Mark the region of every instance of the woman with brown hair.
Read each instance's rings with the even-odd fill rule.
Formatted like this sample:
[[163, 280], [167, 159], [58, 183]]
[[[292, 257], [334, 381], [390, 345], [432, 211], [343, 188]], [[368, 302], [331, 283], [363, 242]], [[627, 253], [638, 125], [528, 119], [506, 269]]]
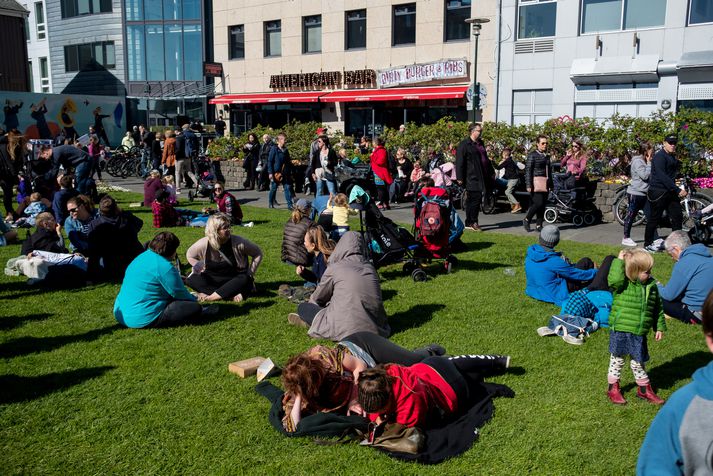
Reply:
[[329, 238], [327, 234], [320, 225], [309, 227], [304, 237], [304, 245], [307, 250], [313, 257], [311, 271], [301, 264], [296, 267], [296, 274], [301, 277], [307, 282], [317, 284], [326, 270], [329, 258], [335, 247], [335, 243]]
[[6, 135], [0, 138], [0, 187], [3, 193], [3, 203], [6, 211], [5, 218], [13, 221], [18, 217], [14, 209], [13, 196], [14, 198], [14, 185], [18, 183], [18, 175], [22, 169], [25, 151], [27, 142], [24, 136], [20, 134], [11, 131]]
[[[175, 175], [176, 157], [176, 138], [174, 130], [166, 130], [161, 163], [166, 169], [164, 175]], [[176, 182], [176, 193], [180, 193], [180, 178], [176, 176], [175, 184]]]
[[574, 140], [566, 156], [562, 160], [560, 165], [566, 170], [563, 171], [570, 173], [574, 178], [575, 185], [586, 179], [586, 170], [588, 155], [584, 148], [583, 144], [581, 140]]

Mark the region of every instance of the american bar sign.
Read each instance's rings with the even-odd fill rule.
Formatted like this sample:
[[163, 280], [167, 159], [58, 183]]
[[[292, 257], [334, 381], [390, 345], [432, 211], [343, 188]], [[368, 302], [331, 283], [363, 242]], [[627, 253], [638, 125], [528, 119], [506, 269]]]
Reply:
[[271, 75], [269, 87], [273, 89], [281, 89], [304, 88], [312, 89], [329, 88], [339, 88], [343, 85], [372, 85], [376, 79], [376, 74], [374, 70], [368, 69], [362, 70], [346, 71], [342, 72], [338, 71], [293, 74]]
[[467, 59], [449, 59], [423, 64], [417, 64], [385, 69], [377, 71], [376, 79], [378, 88], [385, 88], [408, 84], [427, 82], [445, 79], [463, 78], [468, 76]]

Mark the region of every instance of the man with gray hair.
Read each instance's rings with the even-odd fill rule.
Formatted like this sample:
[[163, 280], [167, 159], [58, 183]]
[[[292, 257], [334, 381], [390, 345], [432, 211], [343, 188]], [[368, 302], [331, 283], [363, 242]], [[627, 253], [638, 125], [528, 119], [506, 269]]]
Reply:
[[701, 310], [707, 295], [713, 288], [713, 257], [707, 247], [702, 244], [692, 245], [686, 232], [679, 230], [671, 233], [664, 242], [665, 251], [676, 261], [673, 268], [671, 278], [665, 286], [659, 282], [659, 292], [662, 298], [665, 314], [687, 323], [700, 324], [701, 320]]

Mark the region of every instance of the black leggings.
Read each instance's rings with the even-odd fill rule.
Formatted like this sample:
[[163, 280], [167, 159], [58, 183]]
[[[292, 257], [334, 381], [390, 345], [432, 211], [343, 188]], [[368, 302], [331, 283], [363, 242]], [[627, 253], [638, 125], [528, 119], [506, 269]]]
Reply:
[[393, 363], [405, 366], [409, 366], [422, 361], [426, 358], [432, 356], [429, 352], [425, 350], [410, 351], [400, 346], [377, 334], [369, 332], [358, 332], [341, 339], [345, 341], [355, 344], [372, 357], [377, 364]]
[[177, 300], [171, 302], [157, 318], [146, 327], [167, 327], [177, 325], [199, 318], [202, 312], [202, 307], [198, 302], [190, 301]]
[[223, 299], [231, 299], [241, 293], [244, 299], [253, 287], [253, 279], [246, 273], [240, 273], [234, 276], [218, 276], [205, 273], [191, 275], [186, 281], [189, 286], [198, 292], [210, 295], [215, 292]]
[[483, 375], [489, 375], [498, 370], [504, 370], [501, 360], [503, 357], [491, 355], [460, 355], [451, 357], [434, 356], [425, 359], [421, 362], [435, 369], [440, 375], [453, 389], [456, 394], [458, 402], [469, 402], [478, 397], [483, 390], [481, 386]]
[[385, 206], [390, 206], [389, 202], [389, 198], [388, 185], [376, 185], [377, 193], [378, 200]]
[[655, 238], [656, 230], [664, 212], [667, 211], [671, 226], [672, 231], [681, 230], [683, 221], [682, 210], [679, 197], [676, 192], [669, 192], [649, 191], [650, 209], [650, 214], [647, 218], [645, 233], [644, 245], [647, 246], [652, 244]]
[[320, 306], [316, 304], [309, 302], [303, 302], [298, 305], [297, 309], [297, 313], [302, 320], [308, 324], [311, 325], [318, 312], [324, 309]]
[[531, 195], [531, 203], [526, 216], [526, 220], [530, 223], [532, 219], [536, 214], [536, 226], [542, 226], [546, 204], [547, 202], [548, 192], [532, 192]]
[[6, 212], [6, 216], [12, 214], [14, 217], [15, 213], [13, 199], [13, 183], [8, 180], [0, 180], [0, 187], [3, 192], [3, 202]]
[[685, 323], [694, 324], [700, 324], [701, 320], [683, 303], [680, 301], [672, 301], [662, 300], [664, 313]]

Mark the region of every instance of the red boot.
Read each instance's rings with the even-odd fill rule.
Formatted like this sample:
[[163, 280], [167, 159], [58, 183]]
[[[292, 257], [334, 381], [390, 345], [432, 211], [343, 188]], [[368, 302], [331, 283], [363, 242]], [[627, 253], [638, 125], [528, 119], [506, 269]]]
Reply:
[[656, 395], [652, 388], [650, 383], [645, 386], [645, 392], [641, 392], [641, 386], [638, 386], [637, 397], [642, 399], [647, 400], [652, 403], [657, 405], [661, 405], [665, 403], [665, 401]]
[[610, 385], [610, 389], [608, 390], [607, 395], [610, 401], [615, 404], [619, 405], [623, 405], [627, 403], [622, 394], [620, 387], [619, 382]]

